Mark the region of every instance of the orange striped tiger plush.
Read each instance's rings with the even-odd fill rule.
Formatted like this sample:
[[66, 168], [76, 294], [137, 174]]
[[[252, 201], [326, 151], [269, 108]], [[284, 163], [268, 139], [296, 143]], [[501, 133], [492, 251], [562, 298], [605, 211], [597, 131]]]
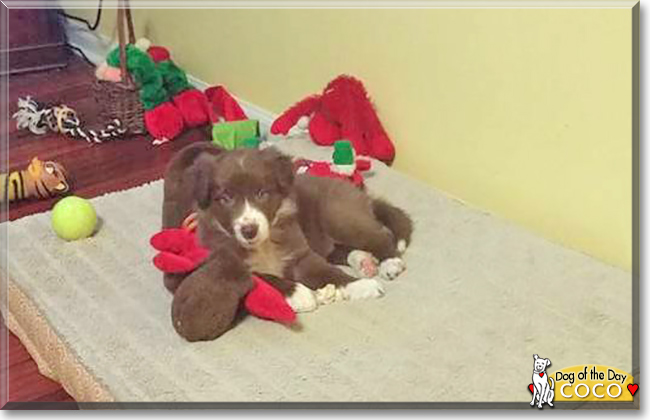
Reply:
[[68, 175], [63, 166], [55, 162], [49, 161], [42, 162], [35, 156], [26, 170], [14, 171], [7, 174], [0, 174], [0, 202], [10, 202], [30, 198], [48, 199], [65, 193], [70, 190], [70, 184]]

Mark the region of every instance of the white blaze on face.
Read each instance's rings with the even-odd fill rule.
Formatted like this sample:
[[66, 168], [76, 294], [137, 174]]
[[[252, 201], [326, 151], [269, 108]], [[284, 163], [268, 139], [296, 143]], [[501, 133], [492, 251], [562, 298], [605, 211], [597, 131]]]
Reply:
[[[246, 200], [241, 214], [234, 220], [233, 227], [236, 238], [244, 247], [253, 247], [267, 240], [269, 236], [269, 222], [265, 214], [255, 207], [250, 205], [250, 203]], [[243, 228], [253, 225], [257, 227], [257, 234], [251, 239], [246, 238], [242, 232]]]

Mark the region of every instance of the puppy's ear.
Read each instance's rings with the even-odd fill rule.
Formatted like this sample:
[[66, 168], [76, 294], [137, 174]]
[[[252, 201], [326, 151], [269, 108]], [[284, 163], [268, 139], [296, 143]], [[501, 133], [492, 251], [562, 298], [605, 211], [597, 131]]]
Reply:
[[266, 155], [265, 157], [272, 165], [276, 181], [281, 190], [286, 192], [293, 184], [294, 178], [293, 162], [290, 157], [281, 153], [274, 148], [270, 147], [263, 150], [262, 152]]
[[534, 360], [537, 360], [539, 356], [536, 354], [533, 355]]
[[551, 363], [550, 359], [546, 359], [546, 366], [550, 366], [551, 364]]
[[214, 187], [214, 170], [216, 162], [216, 156], [204, 153], [197, 157], [188, 171], [188, 175], [191, 181], [193, 195], [200, 209], [206, 209], [210, 205], [212, 198], [212, 191]]

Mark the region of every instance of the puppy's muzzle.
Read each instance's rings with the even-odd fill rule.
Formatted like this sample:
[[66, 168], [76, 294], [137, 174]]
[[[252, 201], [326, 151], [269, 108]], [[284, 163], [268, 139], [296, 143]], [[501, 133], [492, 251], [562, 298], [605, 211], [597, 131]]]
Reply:
[[248, 241], [253, 241], [256, 237], [258, 233], [259, 229], [258, 225], [253, 223], [249, 223], [241, 226], [240, 231], [242, 237]]

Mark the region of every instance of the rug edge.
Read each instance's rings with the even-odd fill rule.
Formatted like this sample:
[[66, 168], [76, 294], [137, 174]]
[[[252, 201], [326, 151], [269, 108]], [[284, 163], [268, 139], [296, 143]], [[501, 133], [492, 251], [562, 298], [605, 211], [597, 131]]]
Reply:
[[8, 329], [17, 336], [37, 365], [40, 373], [58, 383], [78, 402], [114, 402], [115, 398], [99, 380], [95, 378], [69, 347], [59, 336], [35, 305], [12, 280], [8, 279], [7, 284], [7, 303], [6, 324]]

